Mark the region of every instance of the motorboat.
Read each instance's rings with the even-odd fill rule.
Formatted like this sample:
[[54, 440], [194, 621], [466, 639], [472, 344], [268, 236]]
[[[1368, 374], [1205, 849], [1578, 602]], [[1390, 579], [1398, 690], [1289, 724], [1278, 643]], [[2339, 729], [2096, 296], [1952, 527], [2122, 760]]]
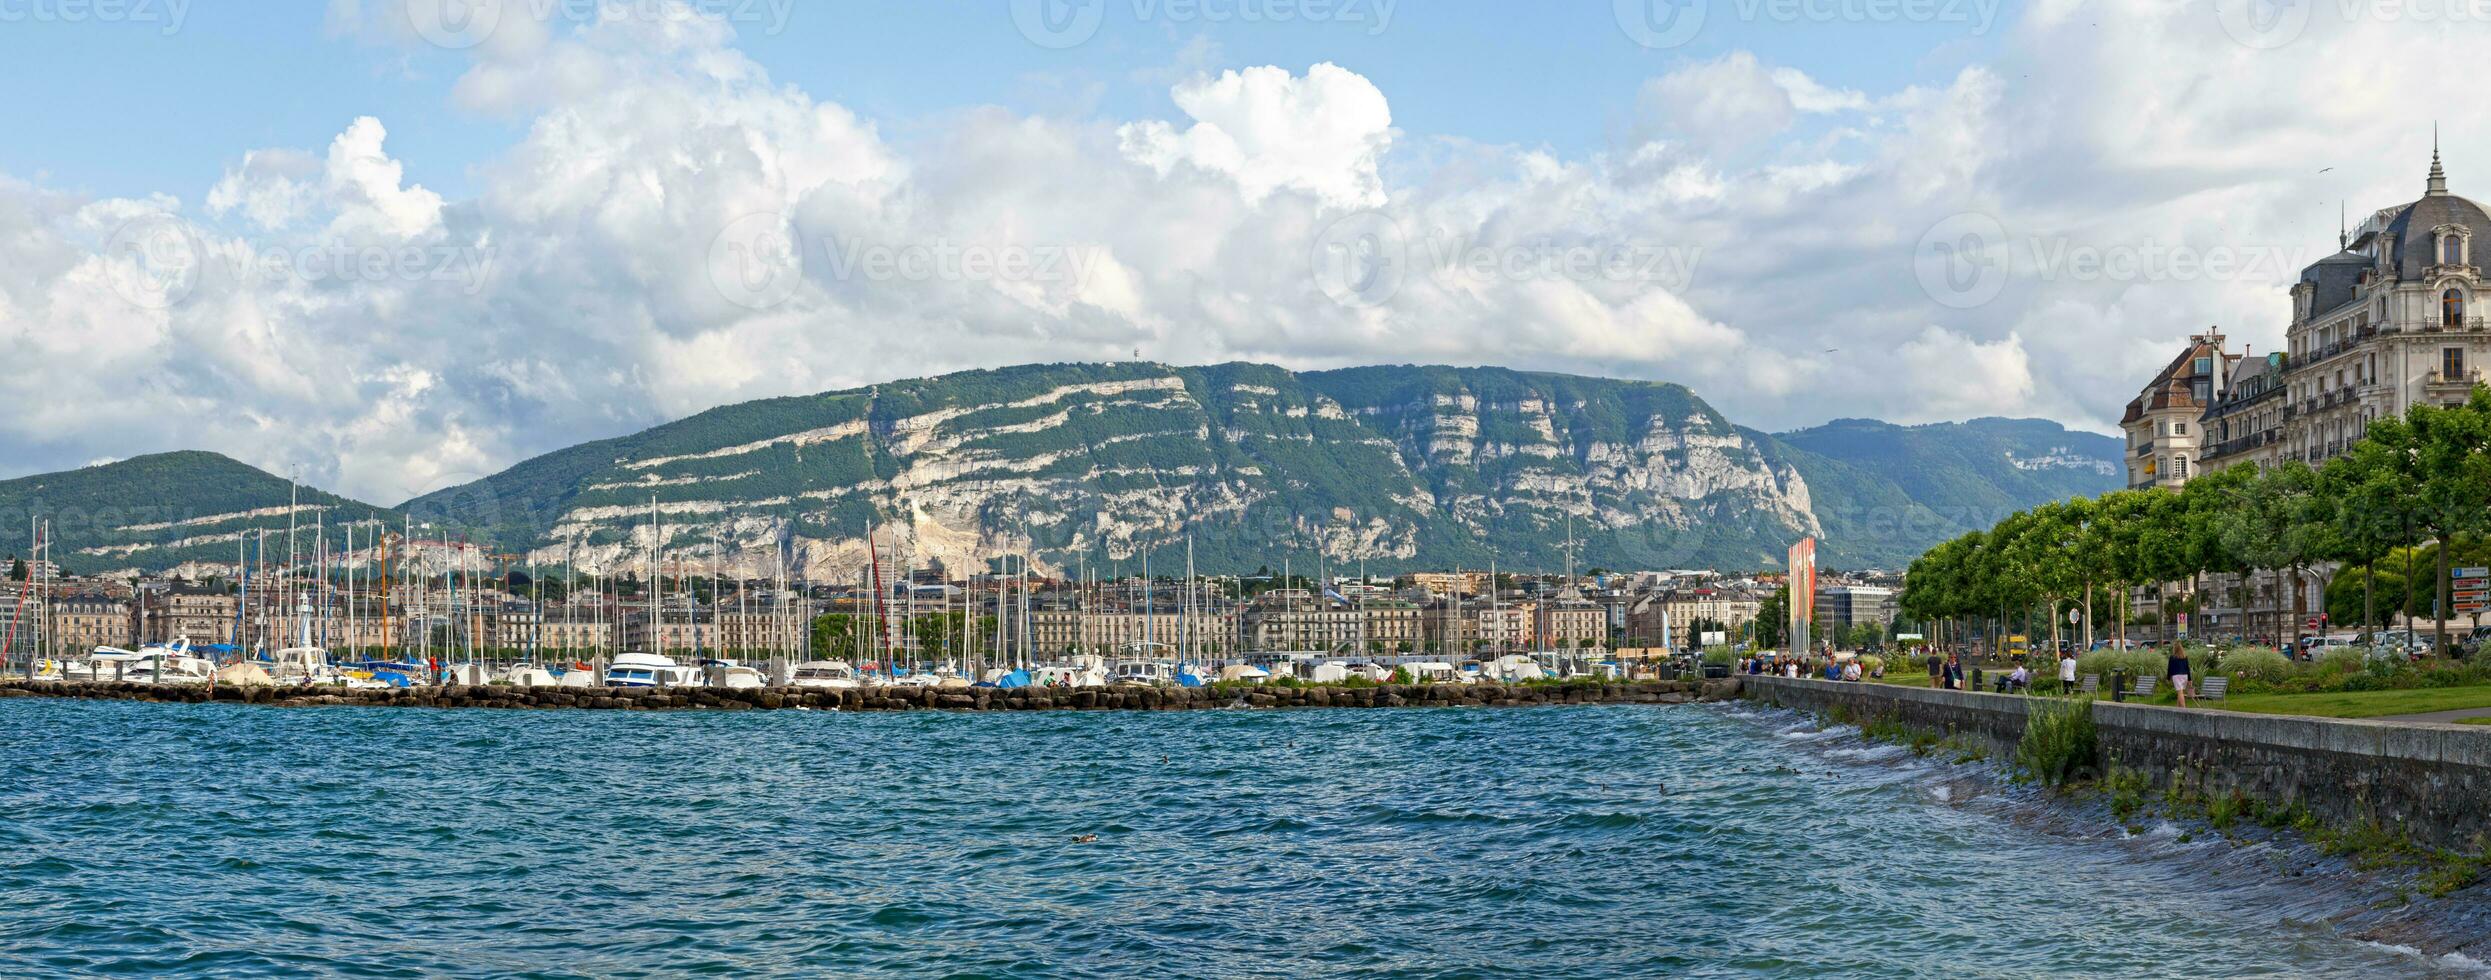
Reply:
[[605, 672], [605, 686], [615, 688], [694, 687], [701, 685], [696, 668], [682, 665], [665, 656], [636, 652], [619, 654]]
[[769, 681], [760, 669], [729, 659], [712, 659], [701, 661], [701, 683], [705, 686], [717, 687], [723, 689], [752, 689], [766, 687]]
[[144, 683], [167, 685], [202, 685], [210, 683], [216, 671], [215, 665], [205, 659], [189, 655], [186, 643], [173, 647], [153, 646], [143, 649], [135, 659], [128, 662], [123, 673], [124, 679]]
[[61, 670], [64, 679], [82, 681], [112, 681], [126, 678], [131, 664], [139, 660], [143, 654], [136, 651], [110, 646], [97, 646], [84, 659], [63, 664]]
[[1135, 660], [1116, 663], [1109, 682], [1116, 685], [1172, 686], [1178, 683], [1177, 668], [1172, 662], [1159, 660]]
[[848, 662], [841, 660], [815, 660], [796, 665], [792, 675], [792, 685], [799, 688], [828, 689], [852, 689], [860, 686], [855, 669]]

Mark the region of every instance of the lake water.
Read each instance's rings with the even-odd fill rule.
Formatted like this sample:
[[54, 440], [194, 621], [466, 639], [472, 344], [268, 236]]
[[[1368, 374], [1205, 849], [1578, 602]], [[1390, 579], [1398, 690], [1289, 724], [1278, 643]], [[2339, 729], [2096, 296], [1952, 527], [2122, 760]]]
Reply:
[[0, 976], [87, 974], [632, 976], [685, 974], [1302, 976], [1307, 975], [2404, 975], [2449, 967], [2343, 937], [2318, 922], [2333, 905], [2306, 885], [2161, 858], [2197, 847], [2164, 833], [2128, 840], [1970, 774], [1778, 713], [1709, 706], [1260, 712], [944, 714], [538, 712], [314, 709], [8, 700], [0, 711]]

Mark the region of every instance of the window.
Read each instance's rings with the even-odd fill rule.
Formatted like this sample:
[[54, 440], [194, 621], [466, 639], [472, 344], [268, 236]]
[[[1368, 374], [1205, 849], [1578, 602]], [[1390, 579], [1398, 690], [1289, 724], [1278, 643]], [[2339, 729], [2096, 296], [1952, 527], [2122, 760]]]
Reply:
[[2173, 457], [2171, 476], [2175, 479], [2184, 480], [2188, 478], [2189, 459], [2184, 456]]
[[2443, 379], [2451, 381], [2462, 379], [2465, 375], [2465, 366], [2464, 361], [2465, 349], [2460, 347], [2449, 347], [2442, 350], [2441, 374]]
[[2443, 234], [2441, 242], [2442, 246], [2441, 263], [2451, 265], [2463, 265], [2463, 252], [2464, 242], [2462, 236], [2454, 234]]
[[2197, 357], [2192, 364], [2192, 373], [2201, 376], [2210, 375], [2212, 371], [2212, 359], [2208, 357]]
[[2197, 402], [2204, 403], [2210, 400], [2210, 382], [2202, 378], [2192, 383], [2193, 396]]
[[2461, 328], [2465, 315], [2463, 294], [2458, 288], [2450, 288], [2444, 292], [2442, 298], [2443, 326], [2452, 329]]
[[2175, 436], [2185, 435], [2187, 431], [2186, 422], [2175, 421], [2170, 424], [2170, 430], [2169, 434]]

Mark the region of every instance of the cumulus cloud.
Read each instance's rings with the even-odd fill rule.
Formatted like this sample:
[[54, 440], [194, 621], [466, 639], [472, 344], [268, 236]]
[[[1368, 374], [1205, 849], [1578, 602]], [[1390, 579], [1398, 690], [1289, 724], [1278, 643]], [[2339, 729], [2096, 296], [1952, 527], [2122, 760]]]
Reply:
[[[2330, 245], [2337, 199], [2359, 212], [2418, 195], [2428, 126], [2360, 93], [2419, 91], [2469, 54], [2456, 39], [2319, 16], [2296, 44], [2242, 46], [2205, 9], [2138, 1], [2109, 12], [2067, 1], [2034, 6], [1989, 61], [1887, 91], [1856, 91], [1744, 52], [1663, 66], [1653, 80], [1585, 113], [1632, 112], [1633, 130], [1609, 151], [1572, 155], [1398, 132], [1386, 92], [1343, 65], [1241, 67], [1174, 81], [1169, 118], [1056, 117], [977, 108], [930, 120], [878, 120], [770, 78], [725, 25], [685, 16], [536, 21], [531, 4], [502, 3], [444, 97], [519, 124], [516, 143], [473, 166], [474, 195], [445, 200], [389, 154], [385, 119], [345, 119], [328, 147], [240, 148], [195, 198], [90, 199], [0, 174], [0, 349], [19, 370], [0, 373], [0, 446], [19, 473], [172, 448], [211, 448], [383, 503], [489, 473], [528, 456], [728, 403], [972, 367], [1130, 356], [1182, 363], [1254, 358], [1302, 368], [1412, 361], [1494, 364], [1685, 382], [1740, 421], [1778, 428], [1852, 414], [1904, 419], [2037, 414], [2102, 429], [2181, 337], [2215, 323], [2267, 350], [2280, 340], [2284, 281]], [[334, 0], [331, 28], [388, 47], [439, 34], [444, 0]], [[2491, 172], [2490, 136], [2452, 131], [2447, 156], [2458, 190]], [[2144, 256], [2262, 257], [2217, 275]], [[2139, 259], [2104, 275], [2082, 255]]]
[[1125, 152], [1163, 174], [1182, 164], [1233, 177], [1250, 203], [1259, 203], [1276, 189], [1289, 188], [1312, 192], [1327, 203], [1355, 207], [1374, 206], [1386, 200], [1378, 165], [1393, 136], [1390, 112], [1384, 95], [1368, 79], [1330, 63], [1321, 63], [1298, 77], [1279, 67], [1266, 66], [1196, 78], [1174, 86], [1172, 99], [1195, 122], [1181, 131], [1159, 120], [1125, 125], [1118, 131]]

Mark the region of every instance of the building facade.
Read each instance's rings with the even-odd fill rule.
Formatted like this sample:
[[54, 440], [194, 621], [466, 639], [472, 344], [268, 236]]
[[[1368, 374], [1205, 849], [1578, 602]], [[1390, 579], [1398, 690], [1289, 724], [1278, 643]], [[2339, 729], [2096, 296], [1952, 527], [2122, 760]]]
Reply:
[[2486, 284], [2476, 240], [2491, 248], [2491, 214], [2470, 200], [2451, 194], [2435, 148], [2422, 198], [2375, 212], [2340, 239], [2340, 251], [2305, 268], [2294, 286], [2282, 454], [2316, 464], [2339, 454], [2364, 435], [2369, 420], [2402, 413], [2415, 404], [2461, 404], [2484, 377], [2482, 363], [2491, 353], [2491, 333], [2474, 301]]
[[2193, 475], [2201, 460], [2202, 418], [2238, 358], [2223, 351], [2224, 336], [2219, 332], [2211, 331], [2192, 337], [2189, 346], [2156, 376], [2126, 408], [2120, 423], [2126, 434], [2127, 483], [2132, 488], [2179, 486]]

